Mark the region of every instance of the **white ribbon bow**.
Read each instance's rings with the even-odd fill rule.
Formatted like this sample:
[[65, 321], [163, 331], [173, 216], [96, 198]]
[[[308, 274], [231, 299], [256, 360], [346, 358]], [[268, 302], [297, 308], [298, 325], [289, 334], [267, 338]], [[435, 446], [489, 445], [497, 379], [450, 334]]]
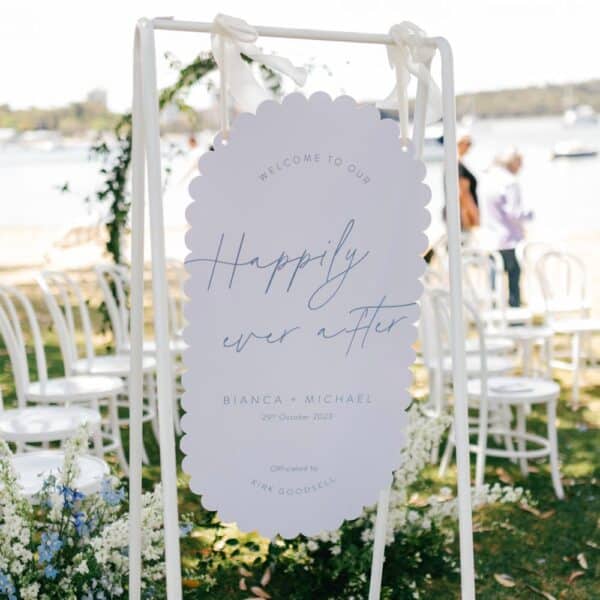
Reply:
[[442, 116], [441, 103], [441, 93], [429, 70], [429, 64], [435, 54], [435, 48], [425, 44], [426, 35], [424, 31], [412, 23], [406, 21], [391, 27], [390, 32], [394, 44], [387, 47], [389, 65], [396, 70], [396, 85], [388, 97], [377, 103], [378, 108], [391, 109], [398, 109], [400, 123], [403, 130], [403, 137], [407, 137], [406, 133], [408, 124], [403, 121], [408, 112], [408, 104], [407, 91], [411, 75], [428, 86], [428, 101], [426, 121], [430, 123], [437, 121]]
[[241, 54], [248, 56], [255, 61], [289, 77], [297, 84], [301, 86], [306, 82], [307, 73], [304, 68], [295, 67], [288, 59], [279, 56], [263, 54], [253, 43], [258, 39], [258, 32], [244, 20], [218, 13], [213, 22], [213, 28], [211, 39], [213, 56], [221, 72], [226, 71], [228, 91], [223, 89], [222, 93], [230, 93], [242, 111], [253, 112], [262, 101], [271, 98], [271, 94], [256, 80], [249, 64], [242, 59]]

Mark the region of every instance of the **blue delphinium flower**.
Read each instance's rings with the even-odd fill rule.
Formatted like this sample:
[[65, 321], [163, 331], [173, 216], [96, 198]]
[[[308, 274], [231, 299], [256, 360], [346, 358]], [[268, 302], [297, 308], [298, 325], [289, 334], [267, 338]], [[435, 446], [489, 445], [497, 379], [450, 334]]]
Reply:
[[8, 600], [17, 600], [16, 589], [9, 575], [5, 574], [4, 572], [0, 571], [0, 593], [5, 594]]
[[73, 514], [73, 524], [77, 532], [80, 537], [86, 537], [93, 531], [95, 523], [93, 519], [87, 519], [87, 515], [83, 512], [80, 511]]
[[63, 496], [64, 506], [69, 510], [73, 508], [76, 503], [84, 499], [84, 494], [75, 489], [65, 486], [60, 485], [58, 488], [59, 493]]
[[50, 563], [54, 556], [63, 546], [63, 542], [60, 540], [58, 532], [51, 532], [50, 534], [43, 532], [41, 538], [41, 543], [38, 547], [39, 564]]
[[45, 577], [52, 580], [56, 579], [58, 572], [56, 568], [51, 564], [49, 564], [45, 567], [44, 571]]
[[114, 488], [112, 484], [110, 479], [106, 478], [102, 480], [100, 494], [103, 500], [110, 506], [117, 506], [125, 500], [125, 491], [122, 487], [117, 489]]

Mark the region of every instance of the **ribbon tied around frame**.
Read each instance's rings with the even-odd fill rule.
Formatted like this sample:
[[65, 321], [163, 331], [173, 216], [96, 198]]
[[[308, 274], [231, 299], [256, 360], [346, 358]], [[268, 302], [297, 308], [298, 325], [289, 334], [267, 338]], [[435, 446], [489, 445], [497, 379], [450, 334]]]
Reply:
[[425, 32], [411, 22], [406, 21], [399, 24], [392, 26], [389, 33], [394, 42], [387, 47], [388, 58], [390, 66], [395, 69], [396, 79], [396, 85], [388, 97], [377, 103], [378, 108], [391, 109], [397, 109], [402, 139], [409, 140], [409, 120], [408, 89], [411, 75], [428, 88], [428, 98], [426, 118], [426, 123], [433, 123], [440, 119], [442, 114], [441, 101], [441, 92], [430, 71], [430, 64], [435, 52], [435, 47], [428, 45]]
[[[250, 25], [241, 19], [218, 13], [213, 22], [213, 31], [211, 35], [212, 52], [222, 78], [222, 87], [221, 94], [230, 93], [240, 109], [245, 112], [254, 112], [261, 102], [272, 97], [268, 90], [258, 82], [253, 73], [251, 67], [242, 57], [243, 55], [281, 74], [288, 76], [299, 86], [303, 86], [306, 80], [307, 74], [306, 69], [293, 65], [291, 61], [283, 57], [265, 54], [255, 45], [258, 35], [257, 31]], [[227, 123], [222, 123], [222, 128], [227, 129]]]

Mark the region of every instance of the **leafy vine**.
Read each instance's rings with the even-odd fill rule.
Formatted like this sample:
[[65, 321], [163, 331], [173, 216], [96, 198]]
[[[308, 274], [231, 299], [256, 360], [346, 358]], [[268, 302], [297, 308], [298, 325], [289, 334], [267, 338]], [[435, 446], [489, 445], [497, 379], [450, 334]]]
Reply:
[[[108, 204], [108, 217], [105, 223], [108, 235], [105, 248], [115, 264], [124, 262], [122, 241], [128, 226], [131, 203], [131, 197], [128, 187], [128, 177], [132, 154], [132, 116], [129, 112], [122, 115], [114, 129], [116, 144], [109, 145], [104, 139], [98, 140], [91, 148], [90, 155], [101, 160], [102, 166], [100, 170], [103, 180], [101, 185], [87, 201]], [[218, 67], [211, 53], [204, 53], [197, 56], [191, 63], [181, 68], [174, 59], [167, 55], [171, 67], [179, 69], [179, 75], [174, 84], [161, 90], [159, 94], [159, 110], [174, 105], [189, 118], [191, 126], [197, 125], [197, 113], [186, 101], [187, 95], [192, 87], [197, 84]], [[282, 92], [281, 79], [279, 75], [264, 65], [260, 65], [261, 74], [266, 84], [276, 97]], [[242, 57], [249, 62], [248, 57]]]

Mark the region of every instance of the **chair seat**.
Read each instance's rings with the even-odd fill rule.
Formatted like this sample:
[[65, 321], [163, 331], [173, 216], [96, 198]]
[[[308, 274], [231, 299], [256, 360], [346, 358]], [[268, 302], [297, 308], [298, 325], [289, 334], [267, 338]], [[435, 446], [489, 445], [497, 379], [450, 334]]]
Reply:
[[501, 338], [507, 338], [516, 341], [535, 341], [547, 339], [552, 337], [554, 333], [553, 328], [546, 326], [523, 325], [521, 326], [507, 327], [489, 332], [486, 332], [486, 337], [494, 338], [497, 336]]
[[[74, 373], [82, 374], [128, 378], [130, 370], [130, 354], [112, 354], [106, 355], [95, 356], [91, 362], [86, 359], [78, 359], [72, 367]], [[150, 356], [144, 356], [142, 363], [142, 368], [144, 372], [149, 372], [154, 370], [156, 366], [156, 362], [154, 358]]]
[[563, 319], [553, 320], [550, 324], [555, 333], [560, 333], [570, 334], [575, 333], [587, 333], [600, 332], [600, 319], [584, 318], [576, 318], [572, 319]]
[[[513, 340], [506, 338], [493, 336], [488, 339], [486, 335], [485, 344], [486, 352], [493, 354], [505, 354], [515, 350], [515, 343]], [[465, 343], [465, 350], [467, 354], [471, 354], [478, 353], [480, 347], [478, 339], [467, 339]]]
[[[59, 476], [64, 462], [64, 452], [56, 450], [46, 450], [13, 455], [12, 462], [18, 477], [22, 492], [26, 497], [33, 497], [41, 491], [45, 479], [51, 475]], [[89, 454], [78, 457], [79, 475], [74, 484], [75, 489], [87, 494], [97, 492], [100, 488], [101, 482], [109, 473], [109, 468], [106, 462]]]
[[[490, 377], [487, 386], [488, 401], [492, 403], [517, 404], [533, 404], [546, 402], [557, 399], [560, 393], [560, 386], [552, 380], [524, 377]], [[470, 398], [479, 398], [481, 394], [481, 379], [468, 380], [467, 387], [467, 393]]]
[[124, 386], [122, 380], [116, 377], [101, 377], [85, 375], [79, 375], [62, 378], [56, 378], [50, 379], [43, 383], [38, 381], [31, 383], [27, 389], [26, 399], [36, 402], [54, 402], [62, 404], [69, 401], [83, 401], [115, 395], [124, 391]]
[[526, 307], [508, 307], [503, 310], [497, 309], [490, 310], [483, 313], [483, 320], [486, 322], [505, 322], [509, 324], [527, 323], [531, 321], [533, 317], [532, 311]]
[[543, 305], [544, 310], [540, 312], [561, 313], [572, 313], [585, 311], [589, 311], [592, 307], [591, 301], [587, 300], [563, 298], [554, 300], [549, 299], [547, 303]]
[[101, 417], [99, 412], [95, 410], [81, 407], [44, 406], [21, 409], [13, 409], [0, 412], [0, 437], [9, 442], [36, 442], [62, 440], [75, 433], [81, 425], [87, 424], [95, 428], [100, 427]]
[[[508, 357], [491, 355], [487, 357], [487, 371], [491, 374], [496, 374], [507, 373], [515, 369], [515, 363], [513, 359]], [[479, 375], [481, 371], [481, 359], [479, 354], [466, 355], [466, 369], [468, 375]], [[444, 357], [443, 365], [444, 373], [449, 376], [452, 372], [452, 360], [450, 356]]]
[[[170, 340], [169, 345], [170, 352], [175, 355], [179, 355], [183, 353], [188, 347], [182, 338], [178, 337]], [[157, 349], [155, 340], [145, 340], [143, 346], [143, 351], [145, 355], [155, 356]], [[130, 352], [130, 346], [128, 343], [125, 348], [125, 352]]]

